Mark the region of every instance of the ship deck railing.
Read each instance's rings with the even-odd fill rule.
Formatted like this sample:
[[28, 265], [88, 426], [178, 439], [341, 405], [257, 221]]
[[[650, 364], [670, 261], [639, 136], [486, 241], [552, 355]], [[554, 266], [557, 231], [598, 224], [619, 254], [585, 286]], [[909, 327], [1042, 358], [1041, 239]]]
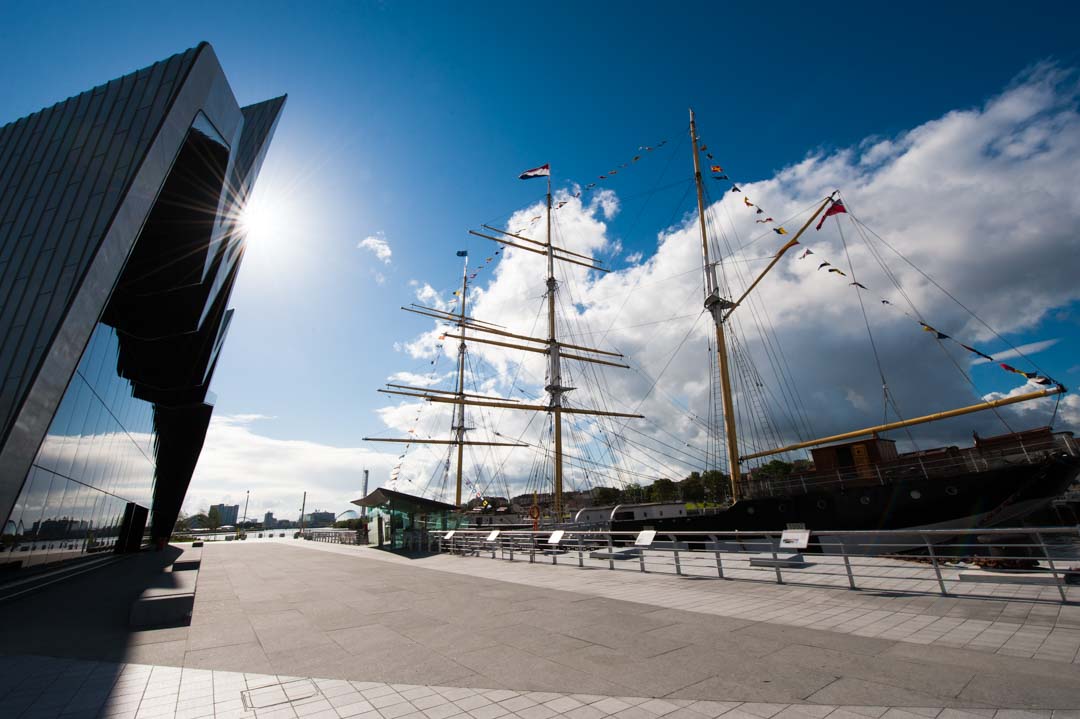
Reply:
[[542, 563], [584, 570], [628, 571], [671, 575], [684, 578], [763, 582], [889, 593], [979, 597], [1017, 601], [1075, 603], [1080, 595], [1080, 527], [1020, 528], [968, 530], [810, 531], [806, 549], [788, 548], [784, 531], [684, 532], [654, 534], [636, 532], [562, 529], [534, 531], [462, 530], [430, 533], [431, 550], [467, 558], [476, 557], [509, 562]]
[[752, 473], [742, 481], [742, 498], [758, 498], [804, 494], [816, 491], [827, 491], [842, 488], [877, 484], [884, 485], [906, 480], [937, 479], [945, 480], [962, 475], [992, 471], [1012, 466], [1037, 464], [1054, 454], [1080, 455], [1080, 448], [1074, 438], [1061, 432], [1048, 440], [1024, 442], [1018, 439], [1015, 443], [993, 448], [970, 448], [939, 455], [928, 455], [917, 453], [901, 455], [898, 459], [864, 465], [795, 474], [785, 477], [754, 478]]

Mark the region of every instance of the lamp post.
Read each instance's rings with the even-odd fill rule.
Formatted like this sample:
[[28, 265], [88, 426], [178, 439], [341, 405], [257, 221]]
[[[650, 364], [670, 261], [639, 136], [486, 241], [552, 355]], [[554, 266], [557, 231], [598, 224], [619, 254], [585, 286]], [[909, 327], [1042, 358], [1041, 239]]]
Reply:
[[246, 493], [245, 503], [243, 517], [242, 521], [237, 525], [237, 537], [239, 538], [241, 534], [241, 525], [246, 523], [250, 496], [250, 489]]

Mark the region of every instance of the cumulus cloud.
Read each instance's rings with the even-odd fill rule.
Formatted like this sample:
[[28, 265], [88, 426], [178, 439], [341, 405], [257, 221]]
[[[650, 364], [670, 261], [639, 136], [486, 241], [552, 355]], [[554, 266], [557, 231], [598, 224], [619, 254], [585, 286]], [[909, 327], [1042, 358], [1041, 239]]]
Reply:
[[380, 231], [362, 240], [357, 244], [358, 248], [367, 250], [373, 253], [377, 259], [386, 264], [390, 264], [392, 257], [392, 250], [389, 243], [386, 239], [384, 234]]
[[265, 511], [273, 511], [278, 519], [298, 519], [303, 493], [308, 491], [307, 510], [322, 509], [339, 512], [352, 507], [348, 502], [361, 496], [364, 468], [370, 470], [374, 487], [379, 486], [379, 479], [387, 477], [396, 457], [393, 453], [376, 451], [372, 448], [337, 447], [308, 441], [275, 439], [259, 432], [257, 422], [270, 419], [260, 415], [239, 414], [213, 416], [202, 453], [185, 500], [184, 511], [193, 513], [217, 503], [244, 505], [245, 491], [251, 490], [249, 517], [261, 519]]
[[394, 373], [387, 378], [389, 382], [400, 383], [415, 386], [420, 386], [427, 387], [434, 386], [448, 379], [451, 375], [439, 375], [435, 373], [424, 375], [406, 371]]
[[[1080, 95], [1074, 75], [1041, 65], [977, 108], [958, 109], [891, 138], [874, 137], [847, 149], [810, 154], [765, 179], [739, 182], [743, 193], [712, 198], [709, 204], [725, 295], [739, 295], [782, 242], [742, 204], [744, 195], [793, 228], [831, 191], [840, 189], [852, 215], [830, 218], [820, 233], [810, 229], [801, 244], [815, 253], [805, 261], [788, 254], [731, 319], [729, 341], [737, 351], [735, 379], [742, 452], [876, 424], [899, 413], [909, 417], [1035, 389], [1021, 383], [1006, 393], [975, 390], [962, 371], [991, 372], [954, 345], [940, 344], [914, 318], [1003, 359], [1010, 350], [983, 323], [1003, 334], [1031, 331], [1041, 319], [1080, 299], [1080, 240], [1071, 229], [1080, 221], [1080, 196], [1073, 189], [1080, 164]], [[703, 427], [719, 416], [710, 366], [715, 334], [703, 312], [697, 217], [689, 211], [671, 227], [656, 229], [656, 246], [623, 269], [599, 277], [574, 264], [560, 267], [558, 329], [563, 341], [623, 353], [630, 370], [563, 362], [568, 405], [645, 414], [646, 420], [566, 418], [566, 486], [573, 489], [680, 477], [722, 459], [723, 445]], [[242, 503], [244, 490], [254, 488], [251, 513], [296, 517], [303, 489], [309, 489], [309, 506], [343, 508], [359, 494], [364, 466], [383, 479], [400, 463], [396, 488], [441, 499], [452, 496], [452, 462], [445, 446], [425, 444], [388, 452], [272, 438], [260, 432], [259, 415], [215, 416], [185, 507], [189, 511], [218, 502]], [[470, 440], [525, 442], [528, 448], [468, 447], [465, 460], [466, 493], [513, 494], [549, 483], [550, 418], [545, 414], [473, 407], [467, 420]], [[515, 334], [546, 337], [544, 258], [508, 247], [485, 281], [469, 290], [470, 315], [498, 323]], [[467, 391], [543, 404], [548, 380], [545, 356], [474, 342], [469, 345], [471, 372]], [[610, 257], [620, 246], [608, 226], [620, 210], [620, 199], [609, 190], [579, 198], [556, 189], [555, 243], [575, 252]], [[378, 413], [388, 436], [447, 438], [453, 421], [452, 406], [390, 397]], [[396, 350], [431, 362], [432, 375], [396, 373], [391, 381], [447, 389], [458, 342], [439, 338], [448, 328], [434, 323], [429, 330], [394, 344]], [[974, 429], [984, 436], [1006, 431], [997, 414], [986, 412], [891, 434], [904, 448], [966, 442]], [[998, 414], [1016, 429], [1046, 424], [1054, 415], [1058, 428], [1080, 429], [1080, 396], [1071, 395], [1004, 407]], [[515, 211], [504, 228], [530, 236], [542, 231], [542, 204]], [[446, 311], [452, 300], [422, 281], [412, 284], [417, 302]], [[359, 244], [389, 265], [392, 250], [384, 237], [375, 234]], [[817, 270], [818, 258], [827, 258], [850, 275], [844, 280]], [[1057, 340], [1048, 339], [1019, 348], [1030, 358]], [[975, 318], [937, 288], [938, 284], [979, 314]], [[852, 224], [854, 216], [889, 244]], [[847, 283], [855, 278], [871, 289], [863, 293]], [[870, 345], [863, 312], [874, 332]]]
[[[1071, 229], [1080, 218], [1080, 196], [1071, 190], [1080, 162], [1080, 94], [1074, 76], [1051, 66], [1039, 66], [979, 107], [956, 110], [892, 138], [872, 138], [854, 147], [809, 155], [765, 179], [740, 183], [742, 194], [728, 193], [709, 202], [725, 296], [738, 296], [782, 242], [742, 203], [747, 196], [794, 231], [832, 190], [840, 189], [852, 215], [830, 218], [821, 232], [809, 231], [801, 243], [815, 254], [805, 261], [787, 255], [729, 322], [730, 343], [737, 352], [735, 375], [741, 453], [875, 424], [972, 403], [980, 398], [964, 374], [971, 358], [955, 345], [939, 344], [912, 317], [924, 318], [939, 330], [998, 356], [1008, 351], [986, 325], [1003, 334], [1031, 329], [1047, 314], [1080, 298], [1077, 274], [1080, 240]], [[646, 414], [646, 421], [571, 419], [566, 424], [578, 447], [569, 449], [568, 486], [641, 481], [700, 468], [723, 447], [702, 426], [718, 414], [709, 367], [713, 341], [711, 322], [701, 317], [700, 248], [695, 215], [688, 213], [675, 226], [658, 231], [655, 252], [626, 268], [600, 277], [572, 264], [559, 268], [559, 332], [564, 341], [622, 352], [631, 371], [564, 362], [564, 384], [578, 388], [566, 396], [570, 405]], [[470, 313], [523, 335], [546, 336], [544, 258], [508, 247], [487, 283], [470, 289]], [[583, 254], [611, 253], [618, 245], [607, 226], [621, 206], [613, 191], [578, 198], [561, 191], [553, 230], [557, 244]], [[469, 352], [486, 378], [476, 391], [543, 402], [546, 379], [545, 356], [472, 342]], [[993, 413], [982, 413], [893, 434], [904, 448], [962, 441], [975, 429], [985, 436], [1007, 430]], [[472, 412], [478, 435], [514, 437], [540, 447], [550, 445], [550, 426], [544, 414], [530, 424], [528, 412], [496, 411]], [[399, 431], [417, 430], [417, 412], [430, 423], [418, 431], [445, 434], [451, 423], [449, 409], [404, 402], [380, 410], [382, 420]], [[482, 481], [516, 491], [525, 487], [538, 451], [500, 450], [485, 455], [504, 471]], [[446, 328], [437, 326], [402, 345], [414, 357], [453, 359], [458, 344], [438, 340]], [[1004, 408], [999, 415], [1020, 427], [1049, 421], [1051, 401]], [[508, 230], [534, 232], [542, 205], [523, 207], [505, 223]], [[1059, 407], [1058, 424], [1077, 426], [1080, 402], [1070, 395]], [[818, 258], [827, 258], [850, 275], [844, 280], [817, 270]], [[419, 454], [404, 463], [431, 467], [445, 458]], [[977, 318], [938, 288], [978, 311]], [[1047, 340], [1025, 350], [1029, 354], [1045, 349]], [[861, 292], [850, 284], [855, 278], [870, 290]]]

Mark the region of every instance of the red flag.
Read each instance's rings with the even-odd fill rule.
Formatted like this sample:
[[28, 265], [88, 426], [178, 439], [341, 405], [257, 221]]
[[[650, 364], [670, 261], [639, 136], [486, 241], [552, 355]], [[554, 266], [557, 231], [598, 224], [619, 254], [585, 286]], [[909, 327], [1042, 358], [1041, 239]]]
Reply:
[[835, 215], [848, 212], [841, 201], [834, 201], [832, 205], [824, 214], [815, 228], [816, 230], [820, 230], [826, 218]]

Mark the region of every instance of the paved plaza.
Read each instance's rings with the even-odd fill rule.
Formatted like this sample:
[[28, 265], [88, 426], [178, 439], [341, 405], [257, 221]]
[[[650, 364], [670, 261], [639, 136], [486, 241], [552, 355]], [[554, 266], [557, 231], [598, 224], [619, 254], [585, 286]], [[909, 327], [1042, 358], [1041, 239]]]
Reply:
[[1079, 717], [1080, 673], [1077, 656], [1080, 621], [1076, 605], [879, 593], [688, 578], [444, 555], [407, 559], [369, 548], [284, 540], [214, 544], [204, 547], [191, 626], [135, 631], [126, 628], [126, 614], [143, 581], [176, 558], [176, 553], [147, 553], [8, 602], [0, 618], [0, 712], [5, 717], [307, 717], [363, 717], [367, 719], [548, 719], [552, 717], [642, 719], [850, 717]]

